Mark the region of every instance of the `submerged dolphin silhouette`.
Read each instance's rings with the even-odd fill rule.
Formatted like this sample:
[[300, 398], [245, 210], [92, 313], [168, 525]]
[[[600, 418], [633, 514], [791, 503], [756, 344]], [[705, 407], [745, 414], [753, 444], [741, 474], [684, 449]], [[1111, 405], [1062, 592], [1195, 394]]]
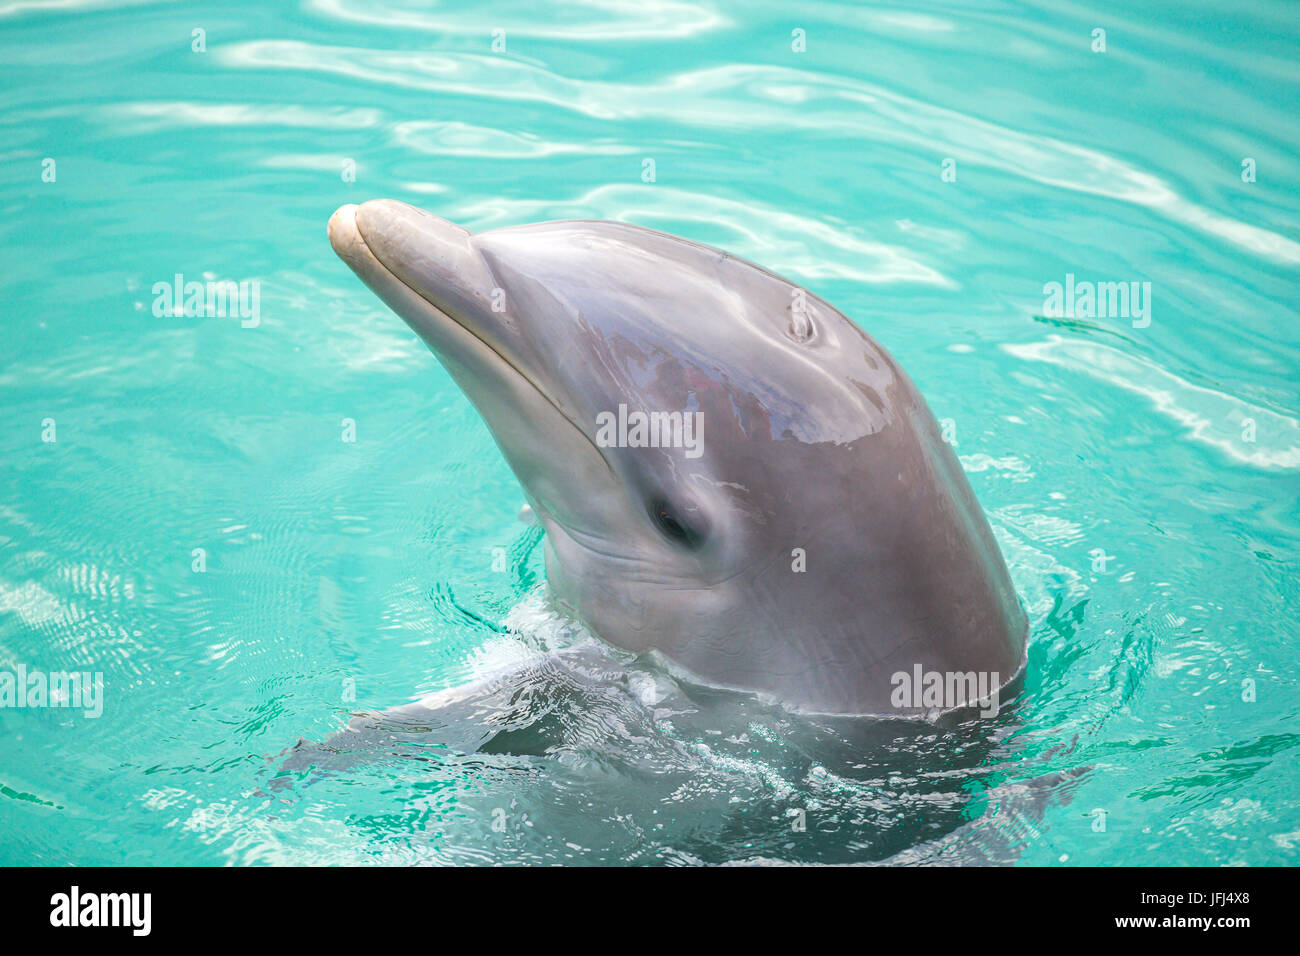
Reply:
[[[555, 600], [604, 639], [631, 652], [656, 651], [703, 682], [770, 696], [796, 709], [827, 714], [910, 714], [972, 703], [974, 695], [959, 676], [986, 675], [996, 689], [1017, 677], [1025, 661], [1027, 622], [994, 539], [958, 462], [913, 383], [878, 343], [825, 301], [754, 265], [681, 238], [613, 221], [562, 221], [475, 233], [398, 201], [378, 200], [340, 208], [329, 221], [329, 238], [336, 252], [427, 343], [483, 416], [545, 531], [547, 576]], [[949, 675], [948, 687], [967, 688], [965, 699], [934, 703], [899, 691], [917, 673]]]

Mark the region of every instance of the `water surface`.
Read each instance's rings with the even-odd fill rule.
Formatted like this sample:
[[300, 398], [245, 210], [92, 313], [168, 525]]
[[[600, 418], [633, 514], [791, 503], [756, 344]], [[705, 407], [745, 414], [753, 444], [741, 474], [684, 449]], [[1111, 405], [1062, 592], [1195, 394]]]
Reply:
[[[105, 711], [97, 720], [65, 708], [0, 709], [0, 862], [48, 864], [862, 861], [992, 858], [1030, 864], [1262, 864], [1300, 861], [1296, 658], [1300, 473], [1298, 21], [1293, 5], [936, 3], [899, 6], [585, 2], [552, 13], [529, 3], [67, 3], [0, 0], [0, 188], [0, 402], [0, 668], [102, 673]], [[285, 748], [328, 736], [356, 710], [385, 708], [584, 638], [546, 610], [538, 533], [515, 520], [522, 496], [483, 424], [435, 360], [329, 251], [323, 225], [341, 202], [399, 197], [476, 229], [571, 217], [622, 219], [720, 246], [807, 286], [859, 322], [899, 358], [948, 427], [1031, 615], [1030, 669], [1022, 701], [991, 729], [887, 728], [866, 740], [753, 703], [707, 701], [643, 663], [588, 667], [577, 684], [546, 674], [529, 683], [508, 737], [471, 755], [408, 741], [381, 758], [323, 775], [284, 769]], [[257, 318], [155, 314], [155, 283], [185, 279], [257, 282]], [[1151, 284], [1145, 316], [1048, 314], [1044, 285], [1079, 281]]]

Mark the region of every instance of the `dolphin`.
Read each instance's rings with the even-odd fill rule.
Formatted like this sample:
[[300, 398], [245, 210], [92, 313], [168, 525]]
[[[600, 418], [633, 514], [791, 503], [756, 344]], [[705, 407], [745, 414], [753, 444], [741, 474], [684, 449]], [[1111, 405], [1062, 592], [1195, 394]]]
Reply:
[[[605, 641], [705, 685], [752, 694], [810, 714], [912, 716], [973, 706], [976, 674], [996, 692], [1019, 678], [1026, 660], [1027, 619], [988, 523], [951, 448], [915, 385], [881, 344], [821, 298], [762, 268], [703, 244], [626, 223], [580, 219], [473, 232], [412, 205], [383, 199], [340, 207], [329, 220], [328, 235], [337, 254], [431, 349], [485, 420], [544, 532], [546, 576], [554, 602]], [[913, 677], [947, 676], [948, 697], [923, 698]]]

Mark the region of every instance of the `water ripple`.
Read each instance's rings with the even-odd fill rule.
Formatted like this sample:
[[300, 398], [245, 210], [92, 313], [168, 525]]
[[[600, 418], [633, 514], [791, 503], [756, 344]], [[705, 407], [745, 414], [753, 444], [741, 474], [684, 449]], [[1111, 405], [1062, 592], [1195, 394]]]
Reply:
[[428, 155], [461, 156], [489, 159], [536, 159], [565, 154], [594, 155], [625, 155], [635, 151], [634, 147], [615, 143], [583, 142], [564, 142], [549, 140], [533, 135], [451, 121], [409, 121], [394, 125], [392, 132], [397, 145]]
[[1159, 177], [1103, 152], [1046, 136], [1030, 134], [906, 96], [874, 84], [783, 67], [739, 64], [677, 74], [665, 80], [638, 85], [567, 78], [538, 66], [494, 56], [364, 49], [282, 40], [264, 40], [234, 44], [220, 53], [234, 67], [295, 69], [337, 73], [362, 81], [469, 96], [535, 101], [602, 119], [660, 118], [720, 128], [766, 128], [813, 130], [923, 147], [929, 154], [996, 169], [1048, 186], [1136, 204], [1269, 259], [1290, 265], [1300, 264], [1300, 242], [1193, 203]]
[[457, 217], [482, 229], [542, 219], [594, 218], [633, 222], [650, 227], [656, 223], [679, 230], [682, 223], [696, 224], [720, 233], [713, 242], [772, 270], [806, 279], [842, 279], [867, 283], [912, 282], [954, 289], [957, 284], [907, 251], [862, 235], [859, 229], [841, 227], [752, 200], [742, 201], [661, 185], [651, 187], [617, 184], [598, 187], [581, 196], [566, 200], [519, 200], [496, 198], [465, 203], [455, 209]]
[[[1261, 468], [1300, 469], [1300, 420], [1209, 388], [1194, 385], [1151, 362], [1109, 346], [1083, 340], [1053, 336], [1044, 342], [1002, 345], [1006, 352], [1025, 361], [1045, 362], [1090, 375], [1117, 387], [1140, 394], [1152, 402], [1157, 411], [1183, 426], [1191, 439], [1219, 450], [1235, 461]], [[1243, 434], [1250, 434], [1253, 438], [1243, 441]]]
[[705, 5], [674, 0], [663, 0], [650, 4], [637, 0], [577, 0], [553, 9], [548, 8], [542, 16], [528, 6], [518, 11], [495, 10], [487, 22], [481, 10], [429, 12], [419, 7], [377, 3], [372, 0], [310, 0], [307, 8], [319, 15], [340, 21], [407, 31], [411, 30], [439, 34], [476, 34], [491, 38], [485, 22], [494, 27], [499, 24], [511, 34], [569, 40], [633, 40], [682, 39], [728, 26], [731, 22], [717, 11]]
[[290, 104], [208, 103], [193, 101], [143, 101], [116, 104], [103, 111], [91, 115], [106, 123], [113, 123], [119, 132], [135, 134], [197, 126], [223, 127], [227, 126], [334, 129], [364, 129], [379, 125], [383, 113], [371, 108], [311, 107]]

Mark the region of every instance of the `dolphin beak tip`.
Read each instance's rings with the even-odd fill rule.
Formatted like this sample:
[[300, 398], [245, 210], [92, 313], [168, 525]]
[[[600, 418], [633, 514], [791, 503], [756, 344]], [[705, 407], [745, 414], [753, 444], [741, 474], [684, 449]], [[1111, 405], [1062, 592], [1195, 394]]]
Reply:
[[344, 256], [344, 251], [357, 237], [355, 215], [358, 208], [357, 204], [345, 204], [335, 211], [329, 220], [327, 228], [328, 237], [332, 247], [340, 256]]
[[368, 245], [359, 218], [364, 206], [350, 203], [338, 208], [329, 219], [327, 231], [329, 241], [336, 254], [354, 271], [364, 277], [375, 265], [374, 256]]
[[334, 251], [344, 263], [419, 332], [427, 323], [426, 309], [411, 303], [412, 295], [457, 322], [481, 311], [493, 285], [493, 278], [472, 242], [472, 233], [457, 224], [397, 200], [377, 199], [358, 204], [345, 204], [336, 210], [328, 222], [328, 237]]

